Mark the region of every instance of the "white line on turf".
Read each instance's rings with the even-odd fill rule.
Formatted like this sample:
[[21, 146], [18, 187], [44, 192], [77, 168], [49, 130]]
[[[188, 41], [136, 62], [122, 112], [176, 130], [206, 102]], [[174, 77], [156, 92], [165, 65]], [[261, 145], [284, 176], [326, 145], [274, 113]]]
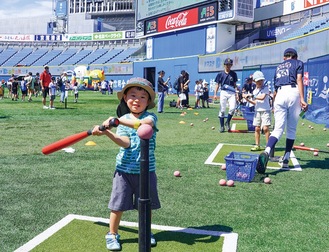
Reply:
[[[26, 252], [31, 250], [53, 235], [72, 221], [76, 219], [81, 220], [96, 222], [100, 222], [108, 224], [109, 220], [105, 218], [92, 217], [79, 215], [69, 214], [61, 220], [50, 227], [43, 232], [38, 235], [28, 242], [14, 251], [15, 252]], [[191, 234], [195, 234], [215, 236], [219, 236], [224, 237], [222, 252], [233, 252], [237, 251], [238, 233], [232, 233], [215, 231], [194, 229], [195, 228], [187, 228], [167, 226], [158, 225], [152, 224], [151, 228], [155, 230], [160, 230], [178, 232], [182, 232]], [[119, 226], [138, 227], [138, 223], [132, 222], [121, 221]]]

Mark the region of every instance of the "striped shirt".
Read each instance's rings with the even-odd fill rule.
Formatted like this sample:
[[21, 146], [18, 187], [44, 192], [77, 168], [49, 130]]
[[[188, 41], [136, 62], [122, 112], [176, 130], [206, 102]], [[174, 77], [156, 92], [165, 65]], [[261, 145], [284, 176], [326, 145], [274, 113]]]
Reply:
[[[127, 148], [120, 147], [119, 153], [116, 157], [116, 170], [127, 173], [132, 174], [140, 174], [140, 157], [141, 159], [140, 150], [140, 138], [138, 137], [137, 130], [123, 125], [119, 125], [116, 133], [120, 136], [125, 136], [129, 137], [130, 141], [130, 146]], [[141, 119], [150, 118], [153, 122], [153, 134], [149, 142], [149, 171], [154, 172], [156, 168], [154, 151], [156, 146], [156, 141], [155, 143], [156, 138], [157, 128], [156, 130], [157, 117], [154, 113], [150, 113], [146, 111], [138, 118]], [[132, 119], [131, 114], [127, 114], [121, 117], [123, 118]]]

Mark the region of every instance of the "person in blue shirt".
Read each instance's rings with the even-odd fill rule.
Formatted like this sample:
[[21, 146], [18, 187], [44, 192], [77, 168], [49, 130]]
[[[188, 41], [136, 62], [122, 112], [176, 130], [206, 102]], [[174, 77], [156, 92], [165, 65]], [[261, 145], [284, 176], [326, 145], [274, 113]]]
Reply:
[[[151, 209], [158, 209], [161, 207], [158, 195], [157, 188], [156, 166], [154, 153], [156, 145], [157, 123], [157, 116], [153, 113], [148, 112], [147, 109], [151, 109], [155, 107], [155, 94], [152, 84], [148, 81], [142, 78], [132, 78], [117, 95], [120, 102], [117, 112], [119, 123], [116, 133], [112, 132], [109, 121], [115, 117], [110, 117], [101, 124], [108, 129], [102, 132], [97, 125], [93, 128], [92, 134], [98, 136], [104, 135], [121, 147], [116, 158], [116, 168], [114, 173], [111, 197], [109, 204], [109, 209], [111, 209], [109, 231], [105, 236], [107, 249], [112, 251], [121, 250], [120, 237], [118, 233], [120, 220], [124, 211], [138, 209], [139, 187], [140, 163], [141, 156], [140, 152], [141, 146], [137, 131], [140, 125], [144, 124], [148, 124], [153, 127], [153, 134], [149, 141], [149, 159], [150, 187]], [[151, 246], [156, 246], [156, 240], [151, 233]]]
[[308, 105], [304, 99], [304, 88], [303, 83], [304, 65], [302, 61], [298, 60], [298, 55], [296, 50], [292, 48], [287, 48], [284, 52], [284, 61], [277, 66], [274, 81], [275, 87], [274, 110], [275, 126], [270, 136], [264, 152], [261, 153], [259, 157], [259, 162], [256, 169], [260, 173], [265, 173], [266, 168], [269, 158], [269, 154], [283, 134], [285, 127], [286, 129], [286, 143], [284, 156], [280, 158], [279, 164], [283, 168], [288, 168], [289, 166], [290, 153], [293, 147], [296, 135], [297, 125], [301, 110], [307, 111]]
[[21, 84], [22, 100], [23, 101], [25, 101], [25, 97], [27, 96], [27, 92], [28, 92], [27, 86], [25, 78], [22, 79], [20, 84]]

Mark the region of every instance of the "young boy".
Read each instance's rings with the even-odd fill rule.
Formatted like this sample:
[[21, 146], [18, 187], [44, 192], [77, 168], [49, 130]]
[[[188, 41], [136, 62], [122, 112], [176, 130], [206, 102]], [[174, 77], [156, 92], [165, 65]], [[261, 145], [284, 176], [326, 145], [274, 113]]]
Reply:
[[54, 105], [54, 101], [56, 97], [56, 91], [57, 87], [55, 81], [55, 77], [51, 77], [51, 82], [49, 84], [49, 92], [50, 100], [49, 109], [55, 109]]
[[78, 84], [76, 81], [73, 87], [74, 95], [75, 99], [74, 102], [77, 103], [78, 101], [79, 92], [78, 88]]
[[200, 101], [201, 97], [202, 95], [203, 97], [203, 93], [202, 80], [196, 80], [195, 83], [195, 96], [196, 98], [195, 107], [193, 108], [197, 109], [201, 107]]
[[202, 107], [205, 108], [206, 108], [205, 103], [207, 104], [207, 108], [209, 108], [209, 94], [208, 83], [209, 82], [205, 81], [203, 83], [203, 90], [202, 103]]
[[[149, 142], [149, 159], [150, 185], [151, 209], [157, 209], [161, 208], [157, 190], [157, 178], [155, 172], [156, 169], [154, 152], [155, 148], [157, 116], [153, 113], [147, 112], [147, 109], [155, 108], [155, 94], [152, 84], [148, 81], [142, 78], [132, 78], [117, 95], [120, 102], [117, 111], [119, 123], [116, 133], [112, 132], [109, 122], [113, 117], [109, 117], [102, 125], [108, 129], [104, 131], [100, 131], [99, 126], [94, 127], [92, 134], [97, 136], [104, 135], [121, 147], [116, 158], [116, 167], [113, 179], [113, 184], [110, 202], [109, 203], [109, 209], [111, 209], [109, 231], [105, 236], [107, 249], [114, 251], [121, 250], [120, 237], [118, 233], [121, 218], [124, 211], [138, 209], [139, 187], [140, 161], [140, 140], [137, 134], [137, 130], [141, 124], [149, 124], [154, 128], [154, 132]], [[156, 241], [151, 234], [151, 246], [156, 246]]]
[[267, 86], [264, 86], [264, 82], [265, 78], [261, 71], [257, 71], [253, 74], [253, 78], [256, 84], [256, 87], [253, 91], [252, 95], [248, 94], [243, 94], [243, 96], [247, 101], [255, 106], [255, 112], [253, 122], [254, 127], [255, 125], [255, 146], [251, 148], [251, 151], [258, 151], [262, 150], [260, 146], [260, 141], [261, 129], [263, 129], [265, 136], [267, 144], [269, 137], [269, 127], [271, 124], [271, 111], [269, 94], [269, 90]]

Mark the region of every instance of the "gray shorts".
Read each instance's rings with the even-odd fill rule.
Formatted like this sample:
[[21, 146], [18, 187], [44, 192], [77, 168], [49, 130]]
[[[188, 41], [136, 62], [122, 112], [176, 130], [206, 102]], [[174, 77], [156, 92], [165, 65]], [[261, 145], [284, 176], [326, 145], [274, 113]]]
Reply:
[[257, 126], [262, 128], [264, 126], [270, 126], [271, 124], [271, 112], [269, 111], [255, 111], [255, 114], [253, 120], [253, 126]]
[[[118, 171], [115, 171], [113, 179], [111, 198], [109, 203], [108, 208], [115, 211], [124, 211], [138, 209], [139, 187], [139, 181], [140, 177], [139, 174], [130, 174]], [[161, 207], [158, 195], [157, 186], [157, 177], [155, 172], [150, 172], [150, 191], [151, 205], [151, 209], [158, 209]]]

